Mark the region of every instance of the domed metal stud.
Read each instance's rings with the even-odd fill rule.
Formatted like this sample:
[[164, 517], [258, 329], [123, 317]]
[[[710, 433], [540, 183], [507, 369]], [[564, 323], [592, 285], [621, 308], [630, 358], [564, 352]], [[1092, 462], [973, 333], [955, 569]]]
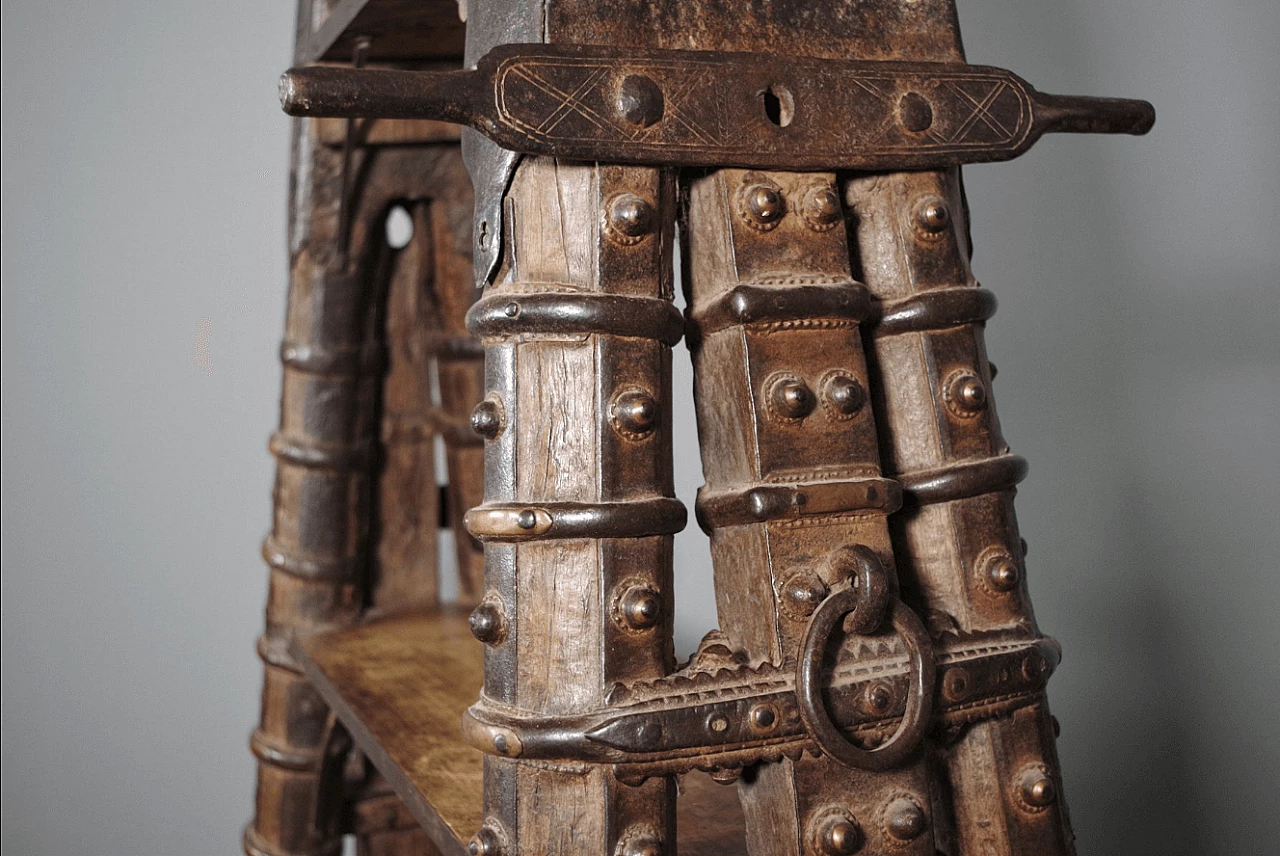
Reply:
[[1008, 592], [1014, 590], [1018, 585], [1021, 579], [1020, 572], [1017, 565], [1011, 557], [1003, 555], [995, 558], [988, 563], [987, 576], [992, 588], [1000, 592]]
[[628, 75], [620, 83], [616, 104], [618, 113], [629, 122], [642, 128], [651, 126], [662, 118], [664, 111], [664, 98], [661, 88], [651, 79], [642, 75]]
[[910, 92], [903, 95], [898, 104], [898, 112], [899, 120], [903, 127], [912, 132], [922, 132], [931, 127], [933, 120], [933, 113], [931, 105], [924, 97], [917, 93]]
[[747, 187], [742, 192], [740, 204], [740, 214], [748, 225], [760, 231], [767, 231], [776, 227], [786, 213], [785, 200], [779, 188], [761, 184]]
[[500, 399], [495, 396], [490, 396], [481, 401], [473, 410], [470, 417], [470, 426], [473, 432], [487, 440], [492, 440], [501, 434], [505, 426], [505, 410]]
[[642, 240], [654, 230], [654, 214], [652, 206], [642, 198], [632, 193], [625, 192], [612, 197], [606, 205], [606, 233], [614, 242], [626, 245], [632, 245]]
[[806, 192], [800, 207], [800, 212], [805, 225], [814, 231], [825, 232], [835, 227], [843, 217], [840, 199], [834, 188], [828, 185], [818, 185]]
[[658, 401], [649, 393], [639, 390], [626, 390], [616, 396], [610, 406], [611, 422], [616, 430], [624, 434], [636, 436], [646, 435], [652, 431], [657, 423], [660, 411]]
[[649, 630], [659, 623], [662, 613], [662, 603], [660, 595], [647, 585], [632, 585], [626, 589], [618, 599], [617, 608], [618, 614], [624, 624], [632, 630]]
[[771, 405], [778, 414], [787, 419], [802, 419], [812, 413], [816, 405], [816, 398], [812, 391], [804, 381], [793, 376], [786, 375], [777, 378], [770, 384], [768, 396]]
[[826, 856], [849, 856], [861, 848], [863, 841], [862, 830], [851, 814], [844, 809], [834, 809], [816, 816], [810, 825], [810, 836], [816, 850]]
[[947, 378], [943, 390], [944, 401], [951, 412], [963, 418], [970, 418], [983, 411], [987, 407], [988, 399], [986, 387], [976, 373], [969, 370], [960, 370], [953, 373]]
[[937, 235], [943, 232], [950, 224], [951, 220], [949, 210], [944, 200], [935, 196], [923, 198], [916, 206], [916, 223], [920, 230], [927, 235]]
[[485, 825], [471, 838], [467, 848], [469, 856], [502, 856], [503, 849], [501, 837], [491, 826]]
[[799, 620], [810, 616], [827, 596], [828, 588], [817, 574], [809, 570], [801, 570], [789, 577], [784, 583], [780, 591], [780, 606], [783, 613], [789, 617]]
[[504, 641], [506, 634], [506, 621], [504, 612], [499, 602], [487, 599], [476, 606], [468, 618], [469, 627], [473, 636], [478, 640], [487, 645], [497, 645]]
[[885, 811], [885, 829], [889, 836], [899, 841], [910, 841], [920, 836], [927, 827], [927, 818], [922, 808], [913, 799], [903, 796], [892, 799]]
[[846, 417], [856, 415], [862, 408], [866, 400], [866, 393], [858, 380], [847, 375], [839, 374], [832, 377], [826, 381], [824, 392], [831, 407], [838, 415]]

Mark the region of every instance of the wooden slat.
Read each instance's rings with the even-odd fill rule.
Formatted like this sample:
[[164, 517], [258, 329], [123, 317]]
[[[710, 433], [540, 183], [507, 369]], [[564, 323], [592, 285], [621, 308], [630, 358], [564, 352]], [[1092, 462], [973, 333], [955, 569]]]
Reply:
[[[464, 611], [446, 608], [438, 613], [395, 617], [350, 630], [312, 636], [300, 644], [297, 653], [311, 681], [351, 733], [356, 742], [389, 783], [444, 856], [467, 856], [465, 844], [482, 823], [482, 754], [461, 740], [460, 721], [464, 710], [477, 699], [482, 682], [483, 648], [470, 634]], [[743, 856], [746, 852], [743, 815], [733, 787], [720, 786], [702, 773], [684, 776], [678, 806], [679, 852], [701, 856]]]
[[304, 62], [322, 60], [347, 62], [351, 59], [355, 37], [368, 36], [372, 39], [368, 60], [373, 61], [406, 61], [462, 58], [465, 26], [459, 17], [456, 0], [340, 0], [309, 39], [307, 48], [298, 59]]

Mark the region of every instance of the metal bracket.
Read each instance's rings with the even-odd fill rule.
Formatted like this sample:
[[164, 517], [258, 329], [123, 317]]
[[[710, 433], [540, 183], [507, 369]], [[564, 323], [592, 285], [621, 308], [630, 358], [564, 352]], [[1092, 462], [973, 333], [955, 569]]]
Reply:
[[573, 160], [660, 166], [749, 167], [790, 170], [891, 170], [924, 169], [1015, 158], [1047, 132], [1144, 134], [1154, 123], [1154, 109], [1144, 101], [1044, 95], [1003, 69], [957, 64], [828, 60], [745, 53], [633, 50], [580, 46], [502, 45], [485, 54], [474, 70], [443, 72], [306, 67], [288, 71], [281, 80], [281, 103], [290, 115], [435, 119], [469, 125], [508, 150]]

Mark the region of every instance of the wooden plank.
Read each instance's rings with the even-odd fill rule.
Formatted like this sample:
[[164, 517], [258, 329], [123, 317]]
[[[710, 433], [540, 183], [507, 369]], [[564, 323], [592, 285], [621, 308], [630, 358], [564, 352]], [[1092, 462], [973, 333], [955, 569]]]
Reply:
[[[482, 823], [482, 753], [462, 741], [459, 724], [464, 710], [477, 699], [482, 684], [483, 648], [469, 633], [465, 611], [446, 607], [438, 612], [390, 618], [350, 630], [312, 636], [299, 643], [297, 655], [311, 681], [444, 856], [467, 856], [466, 843]], [[718, 785], [702, 773], [683, 776], [678, 806], [679, 852], [709, 856], [741, 856], [746, 852], [742, 812], [734, 788]]]
[[459, 59], [463, 56], [465, 26], [459, 16], [456, 0], [340, 0], [311, 36], [306, 50], [299, 58], [301, 62], [324, 61], [350, 62], [356, 37], [367, 36], [372, 40], [368, 57], [371, 62]]

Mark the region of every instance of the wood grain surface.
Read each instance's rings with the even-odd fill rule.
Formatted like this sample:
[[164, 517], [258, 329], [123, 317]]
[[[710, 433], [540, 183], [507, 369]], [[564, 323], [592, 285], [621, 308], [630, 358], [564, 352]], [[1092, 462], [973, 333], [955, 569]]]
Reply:
[[[348, 630], [313, 636], [301, 643], [296, 653], [311, 681], [444, 856], [466, 856], [466, 843], [482, 822], [482, 753], [462, 741], [459, 724], [464, 711], [478, 696], [483, 677], [482, 646], [470, 635], [464, 610], [445, 608], [437, 612], [397, 617]], [[681, 779], [677, 815], [679, 852], [701, 856], [740, 856], [746, 852], [743, 815], [734, 788], [718, 785], [704, 774], [694, 773]]]

